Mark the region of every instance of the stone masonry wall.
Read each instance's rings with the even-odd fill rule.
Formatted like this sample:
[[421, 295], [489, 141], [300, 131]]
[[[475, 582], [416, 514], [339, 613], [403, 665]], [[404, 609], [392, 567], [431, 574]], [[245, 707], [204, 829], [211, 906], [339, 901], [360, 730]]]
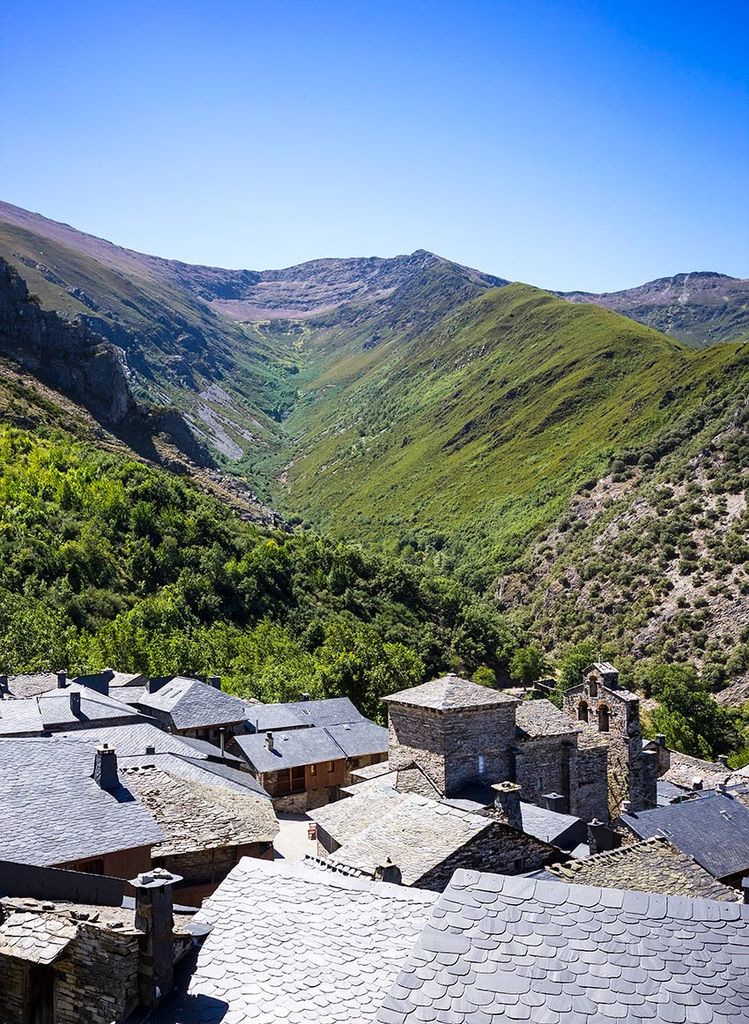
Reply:
[[510, 749], [514, 741], [515, 725], [515, 707], [511, 703], [490, 709], [486, 707], [447, 711], [413, 707], [391, 703], [389, 707], [390, 766], [396, 771], [416, 762], [441, 791], [450, 796], [469, 782], [495, 782], [507, 779], [511, 768]]
[[0, 954], [0, 1023], [5, 1024], [25, 1024], [25, 1017], [24, 1012], [26, 985], [26, 967], [22, 961]]
[[442, 892], [449, 883], [454, 872], [459, 868], [513, 875], [539, 869], [554, 859], [554, 854], [547, 845], [532, 837], [508, 828], [500, 824], [494, 824], [419, 879], [413, 886], [419, 888]]
[[567, 802], [564, 810], [568, 810], [570, 801], [570, 783], [571, 761], [574, 757], [574, 734], [571, 734], [571, 743], [565, 744], [563, 736], [538, 737], [526, 740], [519, 747], [515, 756], [515, 782], [521, 786], [521, 800], [543, 806], [542, 796], [553, 792], [565, 795]]
[[117, 934], [89, 925], [82, 925], [77, 938], [69, 949], [55, 965], [57, 977], [55, 1000], [55, 1024], [107, 1024], [125, 1018], [138, 1005], [138, 968], [139, 942], [137, 934]]
[[608, 818], [608, 745], [604, 743], [599, 745], [579, 747], [576, 752], [570, 803], [570, 813], [588, 822], [595, 818], [605, 822]]

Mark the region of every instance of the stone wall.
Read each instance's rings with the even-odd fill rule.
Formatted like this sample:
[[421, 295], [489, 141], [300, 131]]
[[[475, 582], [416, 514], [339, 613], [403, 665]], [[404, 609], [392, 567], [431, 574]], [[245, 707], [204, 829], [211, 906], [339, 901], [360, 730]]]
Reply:
[[450, 882], [455, 871], [461, 869], [491, 872], [512, 875], [539, 869], [557, 857], [551, 847], [533, 837], [516, 831], [498, 823], [494, 823], [440, 864], [436, 866], [414, 883], [414, 887], [442, 892]]
[[485, 707], [445, 711], [402, 705], [391, 702], [389, 706], [389, 762], [395, 771], [417, 763], [443, 794], [452, 795], [470, 782], [491, 783], [508, 778], [511, 767], [510, 751], [515, 739], [515, 704], [504, 704], [495, 708]]
[[0, 1023], [5, 1024], [26, 1024], [25, 1008], [27, 981], [27, 963], [5, 955], [0, 954]]
[[139, 939], [137, 933], [119, 934], [90, 925], [82, 925], [75, 941], [56, 963], [55, 1024], [107, 1024], [123, 1019], [138, 1005], [138, 973]]
[[608, 744], [604, 741], [598, 743], [584, 743], [577, 748], [574, 759], [574, 770], [572, 770], [572, 786], [570, 796], [570, 813], [588, 822], [597, 819], [601, 821], [608, 821]]
[[574, 775], [573, 762], [575, 758], [575, 734], [571, 733], [569, 738], [562, 736], [543, 736], [525, 740], [515, 751], [515, 772], [514, 781], [522, 787], [521, 800], [541, 806], [545, 803], [542, 798], [545, 794], [556, 793], [563, 795], [566, 799], [565, 812], [569, 812], [571, 783], [571, 771]]

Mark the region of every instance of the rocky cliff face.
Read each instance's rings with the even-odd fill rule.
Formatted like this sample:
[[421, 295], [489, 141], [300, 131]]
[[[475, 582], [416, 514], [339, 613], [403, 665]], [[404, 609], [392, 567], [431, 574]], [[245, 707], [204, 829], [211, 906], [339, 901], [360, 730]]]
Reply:
[[79, 402], [107, 424], [118, 425], [135, 409], [135, 402], [128, 385], [123, 356], [120, 350], [83, 325], [65, 322], [53, 312], [42, 310], [17, 272], [4, 260], [0, 259], [0, 352], [18, 363], [48, 385]]
[[582, 292], [565, 293], [564, 297], [573, 302], [594, 304], [606, 307], [668, 334], [696, 347], [704, 347], [722, 341], [749, 341], [749, 280], [736, 278], [713, 272], [692, 272], [655, 280], [634, 288], [610, 293], [597, 294]]

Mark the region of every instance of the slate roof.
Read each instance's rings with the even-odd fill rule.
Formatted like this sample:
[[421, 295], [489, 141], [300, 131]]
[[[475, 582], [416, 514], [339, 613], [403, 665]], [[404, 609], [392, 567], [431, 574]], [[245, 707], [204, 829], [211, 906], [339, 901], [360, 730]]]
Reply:
[[743, 872], [749, 872], [749, 809], [732, 796], [710, 791], [682, 802], [647, 810], [623, 814], [619, 820], [633, 833], [642, 839], [663, 835], [675, 846], [691, 857], [717, 879]]
[[608, 888], [633, 889], [645, 892], [680, 895], [690, 897], [736, 902], [737, 893], [716, 880], [690, 857], [661, 837], [655, 837], [610, 851], [596, 854], [584, 860], [572, 860], [562, 864], [549, 865], [545, 870], [551, 875], [565, 881], [583, 885], [594, 885]]
[[326, 727], [326, 732], [337, 744], [347, 757], [354, 757], [372, 754], [382, 754], [388, 752], [388, 730], [366, 719], [348, 724], [333, 725]]
[[53, 915], [18, 912], [13, 912], [0, 925], [0, 956], [4, 955], [41, 964], [50, 964], [64, 951], [77, 934], [77, 925]]
[[0, 736], [12, 736], [31, 735], [41, 733], [44, 729], [44, 724], [38, 706], [36, 698], [29, 698], [12, 700], [8, 699], [0, 700]]
[[413, 885], [483, 832], [494, 829], [498, 834], [507, 828], [484, 816], [462, 812], [437, 801], [413, 794], [397, 794], [390, 810], [384, 810], [377, 820], [362, 829], [335, 851], [331, 858], [338, 862], [351, 865], [371, 874], [389, 857], [401, 871], [403, 884]]
[[197, 760], [191, 763], [173, 755], [158, 755], [144, 758], [139, 766], [129, 763], [123, 770], [123, 777], [162, 828], [165, 837], [154, 847], [153, 856], [165, 856], [258, 842], [272, 842], [278, 833], [279, 827], [270, 799], [253, 791], [242, 783], [203, 769], [206, 763]]
[[414, 1024], [433, 1020], [437, 1024], [498, 1024], [517, 1020], [534, 1024], [606, 1024], [612, 1020], [635, 1024], [643, 1019], [666, 1024], [748, 1024], [749, 1015], [749, 907], [736, 904], [582, 886], [459, 870], [433, 908], [432, 916], [376, 1017], [379, 1024]]
[[0, 859], [50, 866], [159, 842], [163, 837], [162, 831], [125, 782], [112, 792], [102, 790], [93, 779], [94, 751], [88, 742], [50, 737], [0, 740], [0, 777], [3, 781], [0, 805]]
[[[143, 717], [131, 707], [113, 697], [103, 695], [85, 686], [72, 683], [63, 688], [47, 692], [36, 699], [41, 717], [45, 728], [77, 724], [84, 728], [91, 722], [109, 719], [128, 721], [142, 721]], [[70, 694], [75, 692], [80, 694], [80, 713], [74, 713], [71, 708]]]
[[119, 672], [109, 667], [98, 672], [75, 677], [73, 681], [93, 688], [105, 686], [109, 688], [137, 687], [143, 688], [148, 678], [141, 674]]
[[365, 1024], [374, 1020], [376, 1011], [426, 921], [435, 894], [335, 874], [303, 864], [270, 863], [244, 857], [205, 903], [195, 918], [213, 926], [199, 954], [187, 994], [156, 1016], [161, 1024], [280, 1024]]
[[169, 715], [176, 729], [202, 728], [243, 721], [247, 718], [248, 709], [244, 702], [200, 680], [176, 676], [154, 693], [144, 691], [139, 698], [139, 705], [144, 708], [162, 712]]
[[396, 806], [406, 798], [406, 794], [397, 793], [394, 788], [370, 783], [360, 785], [366, 787], [366, 792], [359, 794], [360, 786], [350, 787], [352, 795], [307, 812], [308, 816], [318, 823], [335, 842], [341, 845], [352, 839], [367, 827], [378, 822]]
[[659, 779], [656, 784], [657, 794], [657, 802], [658, 806], [664, 806], [681, 799], [685, 796], [685, 790], [672, 783]]
[[685, 790], [692, 790], [695, 779], [701, 779], [704, 787], [714, 789], [727, 782], [732, 773], [728, 767], [718, 762], [711, 762], [689, 756], [675, 751], [670, 751], [670, 764], [668, 770], [661, 775], [661, 781], [668, 782]]
[[8, 677], [8, 691], [16, 698], [20, 699], [37, 696], [42, 693], [57, 687], [58, 678], [56, 673], [34, 673], [13, 675]]
[[[146, 747], [153, 746], [156, 754], [174, 753], [196, 758], [207, 756], [196, 747], [187, 744], [182, 737], [166, 732], [149, 720], [140, 720], [132, 723], [105, 727], [97, 726], [84, 730], [63, 731], [55, 735], [79, 738], [93, 744], [106, 743], [113, 747], [120, 759], [146, 755]], [[220, 757], [220, 750], [212, 745], [205, 743], [216, 755]]]
[[363, 782], [385, 776], [391, 773], [391, 769], [388, 761], [384, 760], [376, 763], [352, 770], [351, 774], [352, 778]]
[[547, 699], [523, 700], [518, 706], [516, 712], [516, 731], [520, 739], [536, 738], [547, 736], [559, 736], [581, 731], [581, 727], [576, 724], [567, 714], [560, 710]]
[[324, 728], [311, 727], [300, 729], [291, 729], [273, 732], [273, 750], [266, 748], [266, 738], [264, 733], [247, 734], [233, 737], [233, 741], [254, 770], [260, 773], [265, 773], [309, 764], [340, 760], [345, 756], [342, 750]]
[[328, 727], [367, 721], [347, 697], [309, 700], [271, 704], [254, 704], [248, 714], [248, 725], [255, 731], [261, 732], [308, 726]]
[[482, 707], [492, 707], [504, 704], [518, 704], [518, 699], [498, 690], [471, 682], [456, 675], [450, 674], [409, 689], [385, 696], [383, 701], [439, 710], [452, 710]]

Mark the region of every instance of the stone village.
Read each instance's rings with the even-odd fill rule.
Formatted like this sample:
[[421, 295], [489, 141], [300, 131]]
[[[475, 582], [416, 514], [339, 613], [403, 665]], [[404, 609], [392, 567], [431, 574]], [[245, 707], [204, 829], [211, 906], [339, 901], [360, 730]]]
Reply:
[[749, 768], [733, 773], [724, 762], [702, 762], [642, 736], [638, 696], [621, 687], [615, 666], [596, 662], [566, 694], [561, 709], [543, 696], [487, 688], [452, 675], [385, 697], [388, 729], [364, 718], [347, 698], [263, 705], [223, 693], [218, 678], [149, 678], [110, 670], [69, 680], [66, 673], [0, 677], [0, 1024], [255, 1022], [454, 1024], [661, 1021], [677, 1024], [749, 1023]]

